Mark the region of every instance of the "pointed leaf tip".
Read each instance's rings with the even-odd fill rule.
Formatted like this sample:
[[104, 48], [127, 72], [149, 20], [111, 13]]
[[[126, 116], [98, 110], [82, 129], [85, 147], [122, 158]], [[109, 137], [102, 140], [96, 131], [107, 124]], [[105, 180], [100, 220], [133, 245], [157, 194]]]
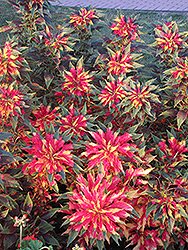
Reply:
[[180, 110], [177, 115], [177, 120], [178, 130], [180, 128], [183, 123], [186, 119], [188, 115], [188, 113], [182, 110]]

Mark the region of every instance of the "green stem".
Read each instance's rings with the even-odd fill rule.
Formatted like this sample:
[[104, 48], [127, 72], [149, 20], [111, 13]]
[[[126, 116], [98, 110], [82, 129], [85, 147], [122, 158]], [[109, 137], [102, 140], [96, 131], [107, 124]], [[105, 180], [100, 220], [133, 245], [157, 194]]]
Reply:
[[20, 245], [21, 247], [22, 237], [22, 225], [20, 225]]

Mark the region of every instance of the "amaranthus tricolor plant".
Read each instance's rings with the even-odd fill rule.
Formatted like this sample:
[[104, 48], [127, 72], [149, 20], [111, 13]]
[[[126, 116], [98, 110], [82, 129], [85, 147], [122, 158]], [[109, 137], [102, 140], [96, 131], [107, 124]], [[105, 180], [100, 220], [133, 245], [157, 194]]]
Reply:
[[[120, 13], [111, 20], [106, 19], [105, 13], [90, 7], [67, 11], [65, 19], [53, 24], [51, 13], [53, 8], [48, 0], [10, 0], [18, 15], [18, 20], [10, 21], [9, 26], [1, 27], [0, 32], [12, 30], [0, 51], [0, 146], [0, 248], [5, 250], [24, 249], [63, 249], [82, 250], [95, 248], [102, 249], [115, 249], [118, 245], [135, 250], [163, 250], [188, 249], [188, 187], [187, 182], [188, 136], [187, 129], [188, 95], [187, 82], [188, 78], [187, 39], [188, 32], [178, 22], [165, 20], [164, 24], [154, 23], [148, 29], [148, 34], [142, 32], [142, 27], [136, 17], [127, 17]], [[149, 36], [152, 41], [144, 43], [145, 35]], [[25, 224], [26, 216], [30, 220]]]

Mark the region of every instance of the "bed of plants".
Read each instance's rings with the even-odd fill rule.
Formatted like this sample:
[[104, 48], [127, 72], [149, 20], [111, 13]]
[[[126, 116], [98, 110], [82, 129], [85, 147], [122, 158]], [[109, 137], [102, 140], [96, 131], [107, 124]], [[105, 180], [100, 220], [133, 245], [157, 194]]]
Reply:
[[[188, 34], [183, 23], [172, 20], [164, 23], [155, 22], [148, 27], [147, 34], [142, 32], [142, 28], [135, 17], [124, 16], [120, 11], [113, 20], [106, 20], [102, 11], [90, 7], [71, 10], [63, 22], [57, 25], [53, 23], [51, 16], [54, 7], [46, 0], [10, 0], [9, 4], [14, 7], [17, 18], [0, 28], [1, 33], [9, 32], [5, 43], [0, 50], [0, 209], [0, 249], [22, 249], [26, 250], [53, 249], [77, 250], [100, 249], [131, 249], [135, 250], [176, 249], [188, 249], [188, 145], [187, 141], [188, 113]], [[148, 45], [143, 39], [148, 35], [154, 41]], [[103, 34], [104, 29], [108, 31], [109, 36]]]

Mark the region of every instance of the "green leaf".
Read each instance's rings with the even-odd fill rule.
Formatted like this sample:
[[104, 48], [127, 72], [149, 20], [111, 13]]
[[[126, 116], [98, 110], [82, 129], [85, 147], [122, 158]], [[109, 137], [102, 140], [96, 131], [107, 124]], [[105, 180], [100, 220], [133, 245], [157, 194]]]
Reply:
[[7, 174], [3, 174], [2, 173], [1, 178], [3, 181], [4, 186], [9, 187], [20, 188], [22, 190], [21, 186], [19, 184], [11, 175]]
[[53, 139], [59, 140], [59, 133], [60, 127], [55, 133], [53, 136]]
[[29, 213], [30, 215], [33, 206], [33, 202], [31, 198], [30, 197], [29, 192], [28, 192], [25, 200], [23, 206], [23, 211]]
[[97, 244], [97, 248], [100, 250], [102, 250], [104, 246], [104, 241], [102, 240], [97, 240], [99, 239], [96, 240]]
[[9, 137], [13, 137], [16, 136], [10, 133], [0, 132], [0, 140], [5, 140], [11, 138]]
[[51, 134], [55, 134], [55, 129], [53, 123], [51, 122], [50, 126], [49, 131]]
[[39, 229], [42, 234], [48, 233], [49, 231], [53, 230], [54, 227], [50, 224], [44, 220], [41, 220], [41, 223], [39, 225]]
[[171, 110], [167, 110], [163, 112], [159, 115], [159, 117], [162, 116], [166, 117], [165, 118], [169, 116], [171, 117], [175, 115], [175, 112], [172, 108]]
[[102, 123], [99, 121], [97, 121], [99, 127], [105, 132], [107, 131], [107, 127]]
[[18, 205], [15, 199], [14, 199], [8, 195], [6, 195], [6, 199], [7, 198], [9, 203], [11, 207], [11, 209], [18, 209]]
[[53, 183], [52, 182], [54, 178], [54, 174], [50, 173], [52, 174], [47, 173], [47, 178], [49, 182], [49, 183]]
[[135, 133], [139, 126], [138, 124], [137, 124], [133, 126], [128, 128], [127, 132], [130, 134]]
[[45, 242], [51, 245], [60, 247], [59, 243], [53, 236], [48, 234], [49, 235], [45, 235], [43, 236], [45, 240]]
[[115, 241], [118, 246], [119, 246], [119, 244], [118, 240], [120, 239], [120, 240], [122, 239], [118, 236], [120, 235], [115, 235], [111, 234], [112, 239]]
[[165, 241], [162, 240], [163, 245], [165, 249], [166, 250], [168, 246], [168, 241], [167, 240]]
[[3, 227], [0, 223], [0, 231], [4, 230], [3, 229]]
[[73, 131], [72, 133], [69, 132], [73, 129], [69, 129], [62, 134], [62, 139], [66, 142], [70, 140], [73, 135]]
[[[31, 248], [29, 247], [25, 247], [20, 249], [24, 250], [31, 250]], [[23, 242], [23, 241], [22, 240], [22, 242]]]
[[[31, 125], [31, 121], [26, 117], [24, 117], [25, 119], [24, 120], [24, 124], [29, 127], [32, 133], [34, 133], [32, 132], [38, 133], [36, 129]], [[30, 137], [26, 134], [26, 135], [28, 138]], [[25, 132], [24, 131], [24, 133], [25, 133]]]
[[79, 237], [80, 237], [88, 230], [83, 228], [82, 228], [80, 232]]
[[63, 182], [66, 182], [66, 177], [65, 172], [66, 171], [62, 170], [58, 173], [62, 178]]
[[150, 205], [148, 204], [146, 212], [146, 217], [148, 217], [150, 213], [158, 207], [158, 204], [152, 204]]
[[9, 212], [9, 209], [7, 209], [5, 210], [0, 213], [1, 219], [6, 218]]
[[0, 233], [1, 233], [2, 236], [2, 234], [5, 235], [10, 234], [11, 235], [16, 232], [16, 229], [12, 228], [8, 225], [7, 226], [6, 225]]
[[152, 236], [148, 234], [146, 238], [146, 240], [153, 238], [152, 237]]
[[59, 188], [56, 182], [55, 183], [52, 187], [55, 192], [58, 193], [59, 193]]
[[131, 47], [131, 43], [130, 42], [124, 50], [124, 53], [127, 54], [131, 53], [130, 52]]
[[29, 247], [33, 250], [39, 250], [43, 245], [43, 243], [41, 241], [37, 240], [30, 240], [29, 243]]
[[132, 133], [131, 136], [133, 140], [136, 140], [143, 136], [143, 134], [140, 134]]
[[70, 223], [70, 219], [69, 218], [67, 219], [62, 223], [61, 227]]
[[181, 245], [179, 246], [180, 250], [184, 250], [185, 245]]
[[[159, 199], [158, 198], [160, 197], [154, 193], [156, 192], [148, 191], [146, 191], [146, 195], [147, 194], [153, 198]], [[143, 196], [143, 193], [142, 194]]]
[[85, 102], [83, 109], [82, 107], [81, 113], [82, 115], [86, 115], [87, 113], [87, 106]]
[[156, 147], [156, 149], [157, 153], [160, 158], [164, 158], [162, 157], [166, 155], [165, 154], [160, 148], [161, 147]]
[[2, 156], [0, 160], [0, 165], [5, 165], [13, 163], [17, 161], [24, 160], [22, 158], [17, 156], [13, 157], [6, 156]]
[[153, 223], [154, 222], [163, 214], [163, 211], [161, 207], [160, 206], [157, 210], [153, 219]]
[[82, 68], [83, 66], [83, 56], [78, 60], [77, 65], [78, 68]]
[[182, 205], [177, 204], [177, 209], [179, 209], [180, 214], [187, 220], [188, 219], [188, 215], [186, 211], [185, 211], [183, 207], [180, 206]]
[[174, 108], [184, 99], [184, 95], [178, 95], [178, 96], [174, 101]]
[[[90, 246], [92, 247], [96, 239], [95, 238], [91, 238], [90, 241]], [[93, 231], [93, 235], [95, 230], [95, 228]]]
[[98, 170], [99, 175], [100, 174], [104, 174], [104, 167], [101, 161], [100, 160], [100, 164]]
[[[175, 138], [176, 138], [176, 134], [174, 134], [176, 132], [174, 130], [172, 131], [170, 132], [167, 130], [168, 139], [170, 139], [174, 137]], [[173, 134], [171, 133], [172, 132], [173, 132]]]
[[45, 213], [42, 217], [42, 219], [46, 220], [54, 216], [59, 210], [59, 208], [53, 208], [48, 211], [46, 212]]
[[115, 55], [115, 52], [108, 47], [107, 48], [107, 49], [109, 53], [109, 54], [111, 57]]
[[12, 126], [15, 132], [17, 126], [18, 120], [18, 116], [17, 115], [13, 115], [11, 121]]
[[159, 138], [152, 134], [151, 134], [154, 142], [157, 146], [161, 141]]
[[67, 192], [62, 194], [60, 194], [62, 195], [58, 197], [57, 201], [59, 201], [61, 199], [68, 199], [69, 198], [68, 195], [72, 196], [73, 193], [71, 192]]
[[171, 234], [172, 233], [175, 223], [175, 222], [174, 218], [170, 217], [168, 217], [168, 223]]
[[67, 247], [75, 240], [79, 233], [78, 231], [71, 231], [68, 238]]
[[14, 244], [16, 243], [17, 239], [18, 238], [16, 234], [11, 234], [9, 235], [4, 235], [3, 241], [4, 249], [8, 249], [9, 248]]
[[84, 170], [76, 163], [74, 163], [73, 168], [74, 171], [78, 176], [80, 173], [81, 172]]
[[1, 178], [1, 174], [0, 176], [0, 184], [3, 190], [4, 190], [4, 187], [3, 182]]
[[186, 119], [188, 114], [188, 113], [182, 110], [180, 110], [177, 115], [177, 122], [178, 128], [179, 130], [181, 126]]
[[54, 76], [53, 75], [49, 73], [45, 73], [44, 76], [44, 78], [47, 88], [48, 89], [50, 85], [54, 78]]
[[104, 241], [107, 233], [106, 231], [102, 231], [103, 235], [103, 239]]
[[[134, 208], [131, 210], [131, 214], [135, 215], [137, 218], [140, 218], [139, 214], [138, 214]], [[135, 218], [134, 216], [133, 218]]]
[[25, 176], [22, 170], [21, 170], [17, 172], [12, 176], [16, 179], [19, 179]]
[[174, 181], [170, 176], [168, 173], [164, 172], [162, 172], [162, 176], [170, 182], [173, 183]]
[[46, 106], [48, 105], [46, 95], [45, 95], [43, 99], [43, 105]]
[[5, 150], [1, 148], [0, 149], [0, 156], [8, 156], [14, 158], [14, 156], [9, 152], [8, 152]]

